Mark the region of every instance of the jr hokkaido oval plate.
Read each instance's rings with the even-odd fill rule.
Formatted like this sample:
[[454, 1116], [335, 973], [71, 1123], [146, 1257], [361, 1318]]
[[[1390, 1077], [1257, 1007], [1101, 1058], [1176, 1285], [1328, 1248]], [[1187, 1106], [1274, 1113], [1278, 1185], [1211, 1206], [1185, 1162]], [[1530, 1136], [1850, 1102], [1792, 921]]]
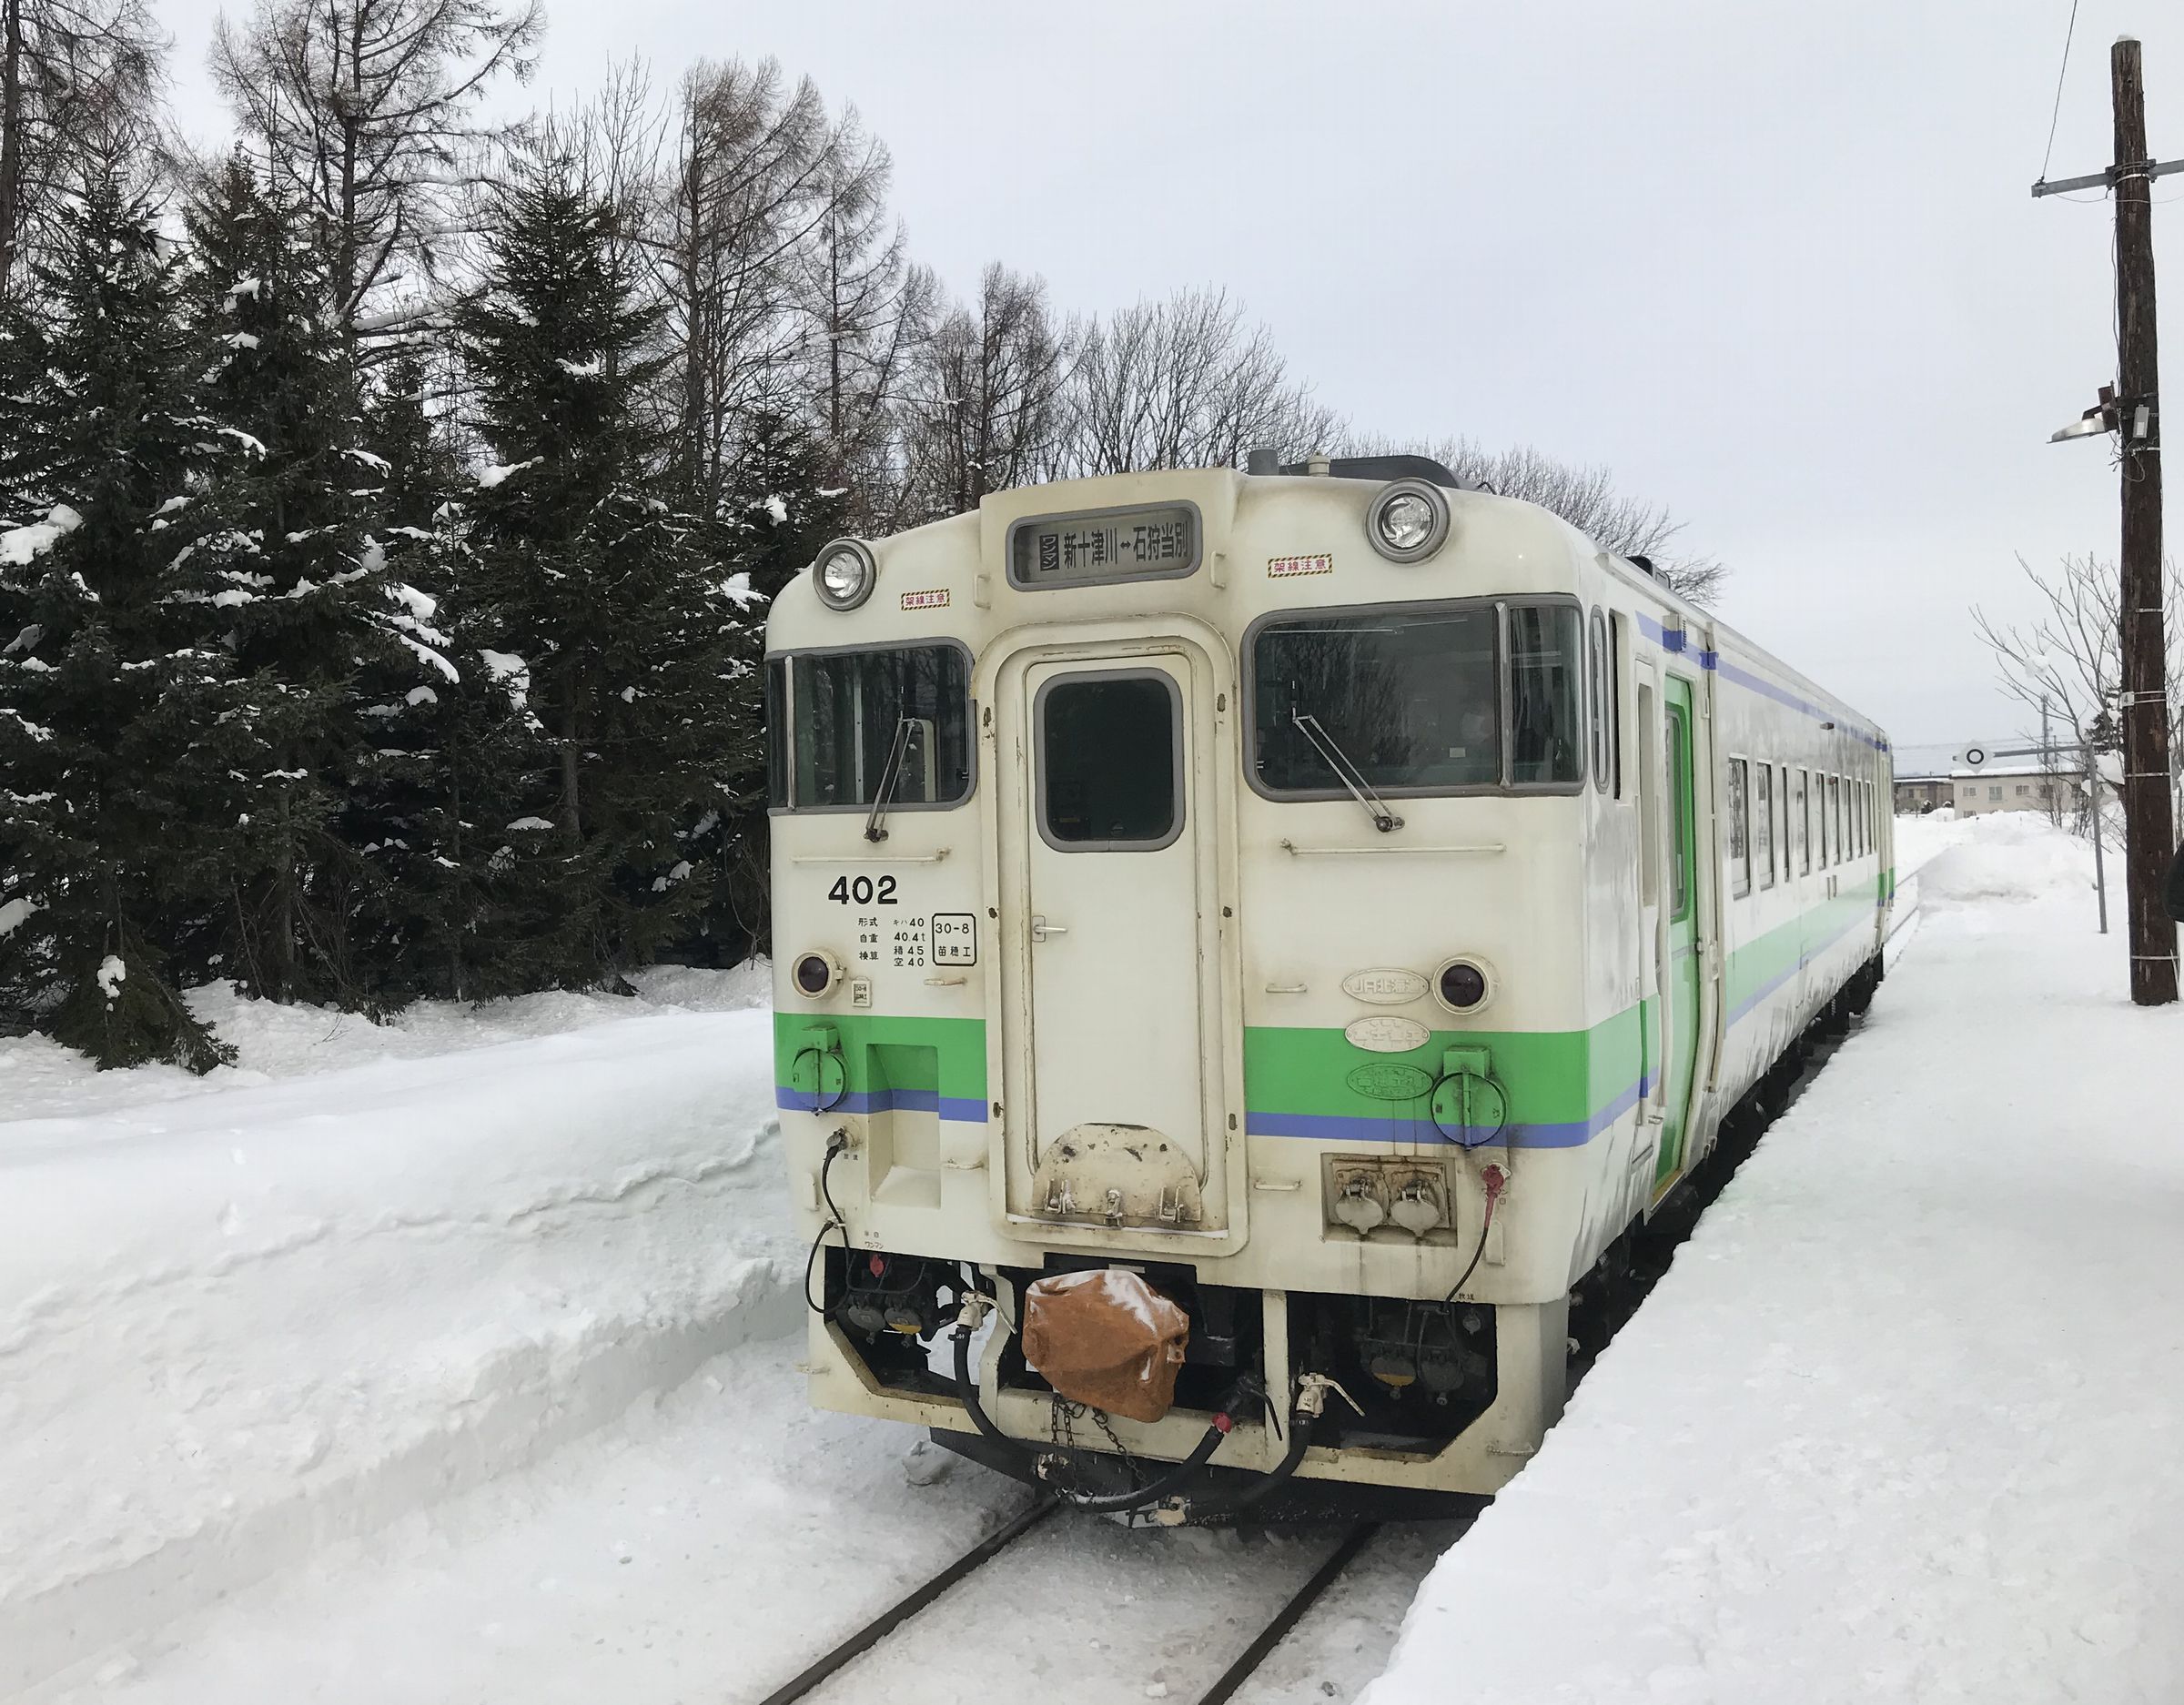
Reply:
[[1346, 994], [1355, 1000], [1372, 1004], [1396, 1005], [1424, 998], [1430, 986], [1425, 976], [1408, 969], [1381, 967], [1356, 971], [1344, 977], [1341, 985]]
[[1425, 1045], [1431, 1034], [1424, 1024], [1396, 1014], [1375, 1014], [1353, 1019], [1345, 1027], [1345, 1035], [1352, 1045], [1370, 1052], [1390, 1054], [1407, 1053]]
[[1360, 1064], [1347, 1074], [1346, 1083], [1353, 1092], [1380, 1101], [1408, 1102], [1422, 1098], [1434, 1088], [1433, 1075], [1421, 1068], [1395, 1059]]

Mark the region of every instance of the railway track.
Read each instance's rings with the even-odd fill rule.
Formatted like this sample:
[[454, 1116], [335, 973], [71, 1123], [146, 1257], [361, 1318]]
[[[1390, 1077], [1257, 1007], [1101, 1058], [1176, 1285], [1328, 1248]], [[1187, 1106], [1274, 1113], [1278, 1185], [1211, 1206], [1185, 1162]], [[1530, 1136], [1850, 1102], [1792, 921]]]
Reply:
[[[812, 1698], [835, 1677], [878, 1647], [896, 1630], [1065, 1508], [1053, 1498], [1041, 1498], [854, 1630], [797, 1674], [765, 1696], [757, 1705], [788, 1705]], [[1312, 1607], [1356, 1559], [1380, 1528], [1378, 1522], [1361, 1522], [1351, 1526], [1313, 1572], [1279, 1606], [1246, 1647], [1204, 1690], [1193, 1696], [1188, 1705], [1227, 1705], [1281, 1644]]]

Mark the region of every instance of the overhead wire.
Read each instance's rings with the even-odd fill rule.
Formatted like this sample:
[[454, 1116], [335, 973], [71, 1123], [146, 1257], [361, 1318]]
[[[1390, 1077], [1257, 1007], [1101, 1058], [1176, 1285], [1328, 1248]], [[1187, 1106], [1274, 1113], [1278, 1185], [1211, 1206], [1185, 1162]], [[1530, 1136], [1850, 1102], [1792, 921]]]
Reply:
[[2079, 0], [2072, 0], [2071, 7], [2051, 116], [2050, 128], [2038, 180], [2045, 182], [2051, 161], [2053, 146], [2059, 119], [2059, 109], [2075, 29]]

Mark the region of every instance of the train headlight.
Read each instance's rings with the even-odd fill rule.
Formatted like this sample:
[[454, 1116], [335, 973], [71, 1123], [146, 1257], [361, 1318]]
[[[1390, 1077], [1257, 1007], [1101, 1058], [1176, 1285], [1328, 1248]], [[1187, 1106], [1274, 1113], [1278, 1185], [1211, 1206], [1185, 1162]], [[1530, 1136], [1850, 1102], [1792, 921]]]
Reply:
[[843, 965], [831, 954], [821, 950], [800, 954], [792, 966], [792, 979], [798, 993], [807, 998], [817, 1000], [831, 993], [839, 983], [843, 974]]
[[1484, 966], [1474, 959], [1465, 957], [1451, 960], [1440, 969], [1435, 981], [1436, 991], [1441, 1002], [1451, 1011], [1465, 1014], [1477, 1011], [1486, 1004], [1493, 992], [1492, 981]]
[[1383, 558], [1401, 564], [1421, 560], [1439, 550], [1448, 537], [1451, 520], [1447, 499], [1441, 489], [1425, 479], [1407, 479], [1391, 482], [1376, 496], [1368, 510], [1367, 528], [1370, 542]]
[[876, 563], [869, 548], [857, 540], [839, 540], [824, 547], [815, 560], [814, 581], [821, 600], [835, 610], [854, 610], [869, 598], [876, 580]]

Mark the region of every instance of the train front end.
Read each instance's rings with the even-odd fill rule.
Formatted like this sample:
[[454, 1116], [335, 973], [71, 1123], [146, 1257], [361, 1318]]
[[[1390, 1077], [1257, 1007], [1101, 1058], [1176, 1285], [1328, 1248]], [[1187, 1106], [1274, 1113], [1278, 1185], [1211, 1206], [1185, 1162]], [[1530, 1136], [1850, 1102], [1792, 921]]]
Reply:
[[[1581, 540], [1532, 508], [1425, 480], [1204, 471], [1082, 480], [993, 495], [976, 511], [883, 540], [834, 546], [777, 600], [769, 632], [776, 1089], [800, 1228], [811, 1245], [809, 1380], [820, 1406], [919, 1424], [966, 1452], [1089, 1498], [1174, 1479], [1173, 1464], [1205, 1464], [1171, 1514], [1280, 1480], [1292, 1502], [1311, 1491], [1489, 1494], [1520, 1467], [1561, 1405], [1572, 1248], [1620, 1206], [1628, 1158], [1605, 1152], [1617, 1070], [1592, 1023], [1626, 969], [1587, 960], [1585, 857], [1603, 822], [1588, 769]], [[1071, 1400], [1075, 1373], [1102, 1358], [1163, 1357], [1148, 1403]]]

